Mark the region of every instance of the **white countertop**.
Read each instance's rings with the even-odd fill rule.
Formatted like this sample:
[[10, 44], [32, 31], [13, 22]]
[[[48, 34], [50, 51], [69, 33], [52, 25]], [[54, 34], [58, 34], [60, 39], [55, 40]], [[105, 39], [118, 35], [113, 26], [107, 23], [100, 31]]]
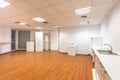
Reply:
[[112, 80], [120, 80], [120, 55], [109, 55], [101, 54], [95, 49], [93, 49], [101, 62], [109, 75], [110, 76]]
[[0, 42], [0, 44], [7, 44], [12, 42]]

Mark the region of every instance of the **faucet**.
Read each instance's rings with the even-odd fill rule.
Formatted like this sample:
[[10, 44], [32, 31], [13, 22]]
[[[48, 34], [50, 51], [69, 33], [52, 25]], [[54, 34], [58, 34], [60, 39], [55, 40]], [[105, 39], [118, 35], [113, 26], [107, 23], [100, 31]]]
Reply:
[[112, 52], [113, 50], [112, 46], [109, 44], [103, 44], [109, 46], [110, 48], [110, 50], [108, 51]]

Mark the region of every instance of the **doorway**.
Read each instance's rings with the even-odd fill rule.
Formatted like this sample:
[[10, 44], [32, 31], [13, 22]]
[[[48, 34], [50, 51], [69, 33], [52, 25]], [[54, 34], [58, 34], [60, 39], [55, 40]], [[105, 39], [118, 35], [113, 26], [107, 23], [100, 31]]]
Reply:
[[25, 50], [26, 48], [26, 42], [29, 41], [30, 41], [30, 31], [19, 31], [18, 34], [18, 48], [22, 50]]
[[50, 38], [49, 34], [44, 34], [44, 49], [45, 51], [49, 51], [50, 49]]
[[43, 32], [41, 31], [36, 31], [35, 34], [35, 51], [39, 52], [42, 51], [43, 51]]
[[16, 38], [15, 40], [16, 32], [15, 30], [11, 30], [11, 50], [15, 50], [15, 42]]

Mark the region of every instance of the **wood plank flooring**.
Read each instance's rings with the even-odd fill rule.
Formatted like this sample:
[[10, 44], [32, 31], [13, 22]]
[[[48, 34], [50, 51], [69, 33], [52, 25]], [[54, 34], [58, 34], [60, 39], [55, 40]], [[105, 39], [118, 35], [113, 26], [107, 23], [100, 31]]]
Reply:
[[9, 53], [0, 55], [0, 80], [93, 80], [92, 77], [92, 73], [91, 68], [92, 70], [93, 65], [91, 57], [82, 55], [78, 55], [74, 57], [70, 56], [69, 56], [66, 54], [60, 53], [56, 51], [49, 51], [36, 53], [21, 51], [14, 51]]

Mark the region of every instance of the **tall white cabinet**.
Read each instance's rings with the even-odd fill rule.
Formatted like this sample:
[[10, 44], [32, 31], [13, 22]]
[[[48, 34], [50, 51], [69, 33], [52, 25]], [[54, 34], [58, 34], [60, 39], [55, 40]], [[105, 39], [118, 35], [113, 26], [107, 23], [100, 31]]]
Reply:
[[40, 32], [35, 32], [35, 51], [38, 52], [43, 51], [43, 32], [38, 31]]

